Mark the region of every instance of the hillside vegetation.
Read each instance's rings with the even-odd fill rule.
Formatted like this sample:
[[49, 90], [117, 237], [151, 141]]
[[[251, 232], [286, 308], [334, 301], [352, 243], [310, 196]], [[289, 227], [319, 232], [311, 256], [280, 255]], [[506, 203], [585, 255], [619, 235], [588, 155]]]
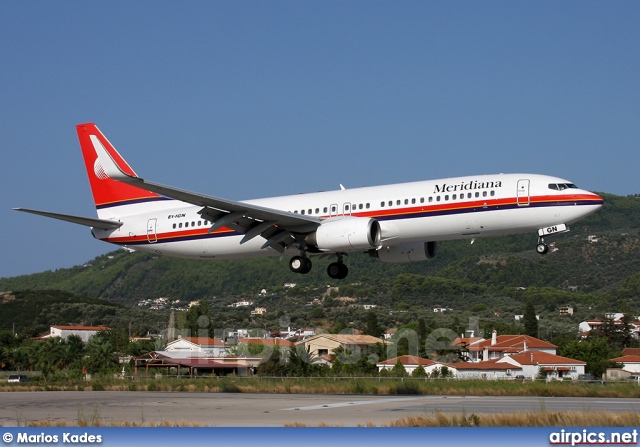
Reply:
[[[384, 264], [363, 254], [350, 255], [346, 260], [351, 272], [345, 281], [329, 280], [325, 271], [330, 260], [314, 259], [314, 267], [309, 275], [296, 275], [289, 271], [287, 257], [232, 261], [197, 261], [118, 251], [96, 258], [85, 265], [0, 280], [0, 291], [12, 291], [17, 300], [3, 300], [0, 315], [1, 329], [11, 329], [11, 324], [45, 326], [55, 317], [55, 323], [131, 324], [148, 323], [160, 330], [162, 325], [156, 312], [137, 310], [139, 300], [166, 297], [184, 304], [194, 300], [207, 300], [215, 327], [254, 327], [276, 329], [283, 324], [318, 326], [333, 330], [365, 327], [365, 311], [351, 307], [341, 297], [353, 298], [355, 303], [375, 304], [382, 328], [412, 323], [422, 316], [430, 327], [450, 327], [460, 334], [471, 316], [503, 330], [519, 330], [512, 315], [521, 314], [526, 300], [534, 300], [537, 312], [548, 315], [547, 322], [541, 320], [541, 338], [551, 338], [566, 332], [575, 332], [580, 318], [590, 318], [612, 311], [639, 313], [638, 298], [640, 294], [640, 198], [602, 194], [606, 203], [601, 211], [573, 225], [570, 233], [555, 237], [557, 251], [541, 256], [535, 253], [536, 234], [479, 239], [472, 244], [467, 241], [446, 242], [439, 244], [438, 256], [434, 260], [410, 264]], [[250, 309], [231, 309], [227, 306], [240, 298], [251, 298], [256, 306], [267, 306], [268, 315], [253, 318], [249, 314]], [[28, 297], [38, 291], [46, 296], [56, 290], [61, 301], [54, 307]], [[578, 312], [574, 317], [557, 318], [557, 306], [572, 304]], [[448, 306], [454, 311], [434, 316], [432, 306]], [[306, 305], [315, 298], [324, 299], [320, 304]], [[297, 283], [295, 288], [284, 288], [284, 283]], [[588, 241], [589, 235], [595, 235], [598, 240]], [[265, 288], [267, 295], [258, 295]]]

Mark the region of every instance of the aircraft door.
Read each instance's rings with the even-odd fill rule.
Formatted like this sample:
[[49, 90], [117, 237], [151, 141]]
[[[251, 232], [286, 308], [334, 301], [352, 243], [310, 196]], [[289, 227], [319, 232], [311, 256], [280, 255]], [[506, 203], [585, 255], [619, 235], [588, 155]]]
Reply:
[[530, 203], [529, 189], [530, 183], [530, 179], [519, 179], [517, 185], [517, 202], [518, 206], [528, 206]]
[[330, 211], [330, 217], [333, 217], [338, 215], [338, 205], [336, 204], [331, 204]]
[[352, 204], [349, 202], [343, 204], [343, 214], [344, 216], [348, 216], [351, 215], [351, 210]]
[[153, 243], [157, 242], [157, 234], [156, 229], [157, 223], [157, 219], [153, 218], [155, 219], [150, 219], [148, 220], [147, 231], [147, 236], [149, 243]]

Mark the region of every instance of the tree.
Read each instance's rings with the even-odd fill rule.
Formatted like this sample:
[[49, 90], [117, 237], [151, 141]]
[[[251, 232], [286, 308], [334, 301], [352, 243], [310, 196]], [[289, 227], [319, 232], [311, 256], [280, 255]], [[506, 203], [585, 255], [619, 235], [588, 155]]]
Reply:
[[411, 376], [415, 378], [425, 378], [428, 376], [427, 375], [426, 371], [422, 365], [420, 365], [412, 371]]
[[397, 361], [397, 362], [391, 370], [391, 375], [397, 377], [405, 377], [408, 375], [404, 366], [400, 360], [399, 357]]
[[535, 309], [533, 302], [528, 301], [525, 308], [523, 319], [525, 334], [534, 337], [538, 337], [538, 322]]
[[366, 313], [366, 325], [364, 330], [364, 334], [373, 336], [377, 337], [381, 336], [383, 331], [378, 322], [377, 314], [371, 310]]
[[607, 368], [615, 367], [615, 363], [608, 360], [615, 357], [621, 352], [612, 350], [605, 338], [598, 337], [580, 341], [575, 340], [566, 344], [558, 350], [558, 354], [562, 356], [586, 362], [585, 372], [592, 374], [597, 377], [601, 377], [605, 373]]

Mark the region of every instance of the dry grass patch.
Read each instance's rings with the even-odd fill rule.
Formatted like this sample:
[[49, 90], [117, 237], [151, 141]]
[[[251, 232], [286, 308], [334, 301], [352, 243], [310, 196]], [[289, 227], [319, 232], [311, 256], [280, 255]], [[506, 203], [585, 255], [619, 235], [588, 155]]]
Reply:
[[640, 426], [640, 414], [629, 412], [618, 413], [577, 411], [557, 412], [542, 411], [544, 412], [532, 412], [501, 414], [466, 415], [437, 413], [433, 416], [419, 416], [403, 418], [385, 425], [391, 427], [467, 427], [472, 426], [495, 427], [555, 427], [578, 426], [588, 427], [599, 426]]

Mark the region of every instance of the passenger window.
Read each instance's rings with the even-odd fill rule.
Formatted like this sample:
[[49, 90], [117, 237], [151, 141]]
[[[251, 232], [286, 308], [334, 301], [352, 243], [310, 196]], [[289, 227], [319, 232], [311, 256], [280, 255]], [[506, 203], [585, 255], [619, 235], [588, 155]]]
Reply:
[[370, 207], [370, 203], [366, 203], [366, 209], [369, 209]]
[[445, 201], [448, 201], [449, 199], [449, 195], [445, 195]]
[[175, 222], [173, 225], [173, 229], [176, 229], [176, 225]]
[[452, 196], [452, 200], [456, 200], [457, 196], [458, 195], [454, 194]]
[[412, 204], [415, 204], [416, 203], [416, 199], [414, 198], [412, 198]]
[[179, 223], [179, 228], [182, 228], [183, 226], [183, 224], [181, 223]]
[[401, 200], [397, 200], [397, 204], [398, 206], [401, 205]]
[[429, 197], [428, 202], [433, 202], [433, 197]]
[[441, 198], [439, 197], [441, 196], [437, 196], [436, 199], [437, 202], [439, 202]]
[[420, 199], [420, 203], [424, 203], [424, 197], [421, 197]]
[[490, 193], [491, 196], [495, 196], [495, 192], [493, 189]]
[[332, 206], [331, 211], [332, 209], [332, 213], [335, 213], [336, 211], [336, 206]]
[[195, 221], [192, 221], [191, 226], [194, 227], [195, 227]]
[[329, 208], [325, 207], [323, 209], [323, 213], [327, 213], [328, 209]]
[[390, 200], [388, 203], [388, 206], [392, 206], [393, 204], [394, 203]]
[[312, 213], [312, 209], [308, 209], [308, 214], [311, 215]]
[[383, 200], [381, 203], [381, 204], [382, 209], [385, 205], [385, 203]]
[[404, 202], [405, 205], [408, 204], [409, 200], [408, 202], [408, 199], [405, 199]]
[[201, 226], [202, 224], [202, 222], [200, 221], [198, 221], [198, 226]]
[[349, 206], [347, 203], [345, 206], [345, 211], [348, 211], [349, 210]]
[[479, 196], [479, 192], [475, 192], [475, 197], [478, 198]]
[[359, 204], [358, 208], [361, 209], [363, 209], [363, 204]]
[[319, 214], [319, 208], [316, 208], [315, 210], [315, 214]]
[[487, 197], [487, 191], [483, 191], [483, 197]]
[[301, 210], [301, 214], [304, 215], [305, 214], [305, 210]]

